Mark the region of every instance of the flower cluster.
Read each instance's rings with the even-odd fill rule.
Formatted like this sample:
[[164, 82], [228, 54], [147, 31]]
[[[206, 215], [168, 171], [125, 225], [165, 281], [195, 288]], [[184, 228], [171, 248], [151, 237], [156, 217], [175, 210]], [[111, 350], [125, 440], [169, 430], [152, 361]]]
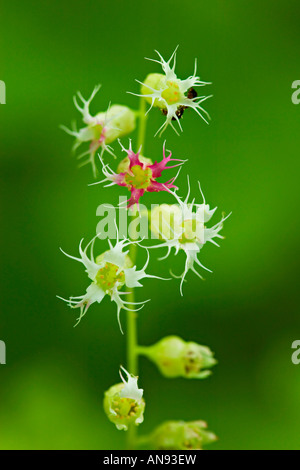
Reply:
[[[188, 193], [185, 198], [179, 197], [180, 192], [175, 183], [182, 166], [187, 160], [172, 158], [172, 154], [163, 143], [161, 159], [154, 154], [144, 155], [143, 137], [145, 133], [146, 115], [152, 108], [158, 108], [166, 119], [155, 134], [161, 135], [169, 125], [178, 133], [173, 124], [176, 120], [182, 132], [181, 119], [188, 108], [193, 109], [208, 124], [209, 115], [201, 104], [211, 96], [198, 96], [196, 88], [210, 84], [201, 80], [197, 73], [197, 61], [192, 74], [182, 81], [175, 72], [177, 47], [167, 62], [157, 50], [159, 60], [148, 59], [161, 65], [163, 73], [150, 73], [141, 84], [141, 91], [137, 95], [141, 100], [140, 111], [135, 111], [125, 105], [110, 104], [106, 110], [91, 115], [90, 106], [101, 85], [95, 87], [90, 97], [86, 99], [78, 92], [74, 99], [75, 108], [81, 113], [83, 126], [78, 129], [75, 124], [72, 129], [62, 128], [75, 139], [73, 150], [86, 143], [89, 147], [79, 155], [79, 159], [87, 157], [83, 164], [91, 163], [95, 178], [97, 174], [97, 161], [105, 178], [92, 184], [125, 188], [131, 194], [122, 210], [137, 208], [145, 193], [163, 192], [174, 204], [164, 203], [145, 211], [149, 220], [152, 234], [160, 242], [148, 247], [133, 235], [128, 238], [120, 239], [116, 222], [116, 244], [108, 240], [108, 249], [95, 255], [94, 248], [96, 240], [103, 234], [97, 234], [84, 248], [82, 239], [79, 246], [79, 256], [73, 256], [63, 252], [68, 257], [82, 264], [89, 279], [89, 284], [84, 295], [63, 299], [71, 308], [79, 310], [76, 326], [86, 314], [90, 306], [95, 303], [99, 304], [107, 297], [116, 304], [117, 318], [122, 333], [120, 317], [122, 309], [128, 313], [128, 372], [122, 365], [120, 371], [121, 382], [110, 387], [104, 394], [104, 410], [109, 420], [120, 430], [127, 430], [142, 423], [144, 419], [145, 402], [142, 389], [138, 388], [137, 366], [138, 356], [143, 355], [155, 364], [163, 376], [169, 378], [203, 379], [211, 375], [211, 369], [217, 362], [210, 348], [192, 341], [186, 341], [177, 336], [167, 336], [151, 346], [137, 345], [136, 330], [136, 312], [144, 307], [149, 300], [135, 302], [133, 289], [143, 287], [141, 282], [147, 278], [166, 279], [147, 273], [151, 249], [166, 248], [166, 254], [160, 260], [167, 260], [174, 247], [175, 255], [181, 251], [185, 253], [185, 263], [183, 271], [179, 276], [172, 274], [176, 278], [181, 279], [179, 293], [183, 294], [183, 283], [189, 270], [202, 278], [196, 267], [207, 269], [199, 259], [201, 250], [207, 242], [219, 246], [216, 240], [224, 238], [220, 233], [227, 216], [223, 216], [214, 226], [209, 223], [216, 210], [207, 204], [199, 184], [202, 200], [190, 199], [190, 186], [188, 178]], [[140, 440], [154, 449], [171, 450], [199, 450], [216, 440], [216, 435], [208, 430], [204, 421], [169, 421], [158, 426], [154, 432]], [[117, 140], [126, 156], [117, 166], [115, 172], [104, 158], [107, 153], [117, 158], [111, 144]], [[128, 148], [124, 147], [120, 139], [135, 131], [137, 117], [140, 121], [138, 150], [133, 150], [131, 139]], [[142, 268], [137, 268], [136, 253], [139, 246], [147, 251], [147, 259]], [[169, 179], [164, 175], [174, 168], [178, 168]], [[151, 104], [147, 112], [146, 103]]]

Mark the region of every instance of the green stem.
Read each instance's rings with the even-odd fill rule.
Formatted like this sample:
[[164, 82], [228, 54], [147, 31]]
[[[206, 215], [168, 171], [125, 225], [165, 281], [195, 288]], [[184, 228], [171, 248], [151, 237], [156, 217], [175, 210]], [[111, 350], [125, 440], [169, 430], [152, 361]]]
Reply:
[[[138, 375], [138, 356], [137, 323], [136, 325], [137, 314], [132, 310], [128, 310], [127, 313], [127, 368], [129, 372], [134, 375]], [[146, 108], [146, 104], [145, 99], [141, 97], [140, 99], [139, 118], [138, 143], [138, 150], [141, 145], [144, 151], [144, 145], [146, 130], [146, 123], [147, 117], [145, 116]], [[129, 425], [127, 433], [127, 448], [130, 450], [134, 450], [136, 446], [136, 425]], [[137, 251], [137, 245], [133, 244], [130, 247], [130, 251], [129, 255], [134, 265], [136, 263]], [[128, 302], [135, 302], [135, 295], [133, 287], [128, 296]], [[131, 239], [135, 239], [135, 233], [130, 234]]]
[[142, 145], [142, 153], [145, 157], [145, 145], [146, 125], [147, 121], [146, 108], [146, 101], [142, 96], [140, 99], [139, 115], [140, 119], [139, 123], [138, 138], [137, 151]]
[[[134, 311], [128, 309], [127, 314], [127, 364], [128, 370], [131, 374], [138, 375], [137, 353], [136, 355], [137, 347], [137, 330], [136, 321], [137, 315]], [[135, 264], [137, 252], [137, 245], [133, 244], [130, 247], [130, 251], [129, 255], [134, 265]], [[135, 302], [135, 295], [133, 287], [128, 296], [128, 302]]]
[[151, 351], [151, 347], [145, 346], [137, 346], [136, 350], [136, 354], [138, 355], [142, 355], [148, 357]]

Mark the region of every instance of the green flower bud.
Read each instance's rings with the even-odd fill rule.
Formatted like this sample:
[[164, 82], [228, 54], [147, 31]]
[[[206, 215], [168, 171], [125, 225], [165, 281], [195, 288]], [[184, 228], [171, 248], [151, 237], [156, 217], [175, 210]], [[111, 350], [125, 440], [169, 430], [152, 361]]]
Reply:
[[217, 436], [213, 433], [207, 430], [207, 424], [203, 421], [193, 421], [189, 422], [179, 421], [168, 421], [159, 426], [150, 436], [148, 440], [147, 440], [153, 449], [158, 450], [203, 450], [203, 446], [214, 442], [217, 440]]
[[126, 374], [129, 382], [126, 382], [120, 372], [123, 382], [110, 387], [105, 393], [104, 400], [104, 410], [110, 421], [114, 423], [118, 430], [127, 430], [130, 424], [138, 425], [142, 423], [144, 419], [143, 415], [145, 407], [145, 402], [142, 397], [143, 393], [143, 389], [138, 389], [137, 384], [137, 377], [131, 376], [123, 367], [122, 369]]
[[212, 351], [208, 347], [200, 345], [194, 342], [186, 342], [181, 338], [174, 336], [170, 336], [164, 338], [153, 346], [147, 347], [140, 347], [138, 352], [146, 356], [157, 365], [160, 371], [165, 377], [172, 378], [176, 377], [195, 378], [201, 379], [205, 378], [211, 374], [211, 371], [207, 370], [216, 364], [218, 362], [214, 359]]
[[[117, 173], [128, 173], [130, 161], [127, 155], [121, 162], [120, 162], [117, 168]], [[152, 165], [153, 163], [154, 162], [150, 159], [141, 155], [139, 155], [139, 160], [143, 163], [148, 165]]]

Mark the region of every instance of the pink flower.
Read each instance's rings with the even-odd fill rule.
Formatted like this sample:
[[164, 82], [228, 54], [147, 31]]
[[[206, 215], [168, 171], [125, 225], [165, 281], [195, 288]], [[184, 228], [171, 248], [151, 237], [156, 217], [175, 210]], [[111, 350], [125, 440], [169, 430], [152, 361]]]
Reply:
[[[163, 147], [163, 159], [159, 162], [156, 161], [152, 164], [141, 161], [140, 155], [141, 147], [137, 153], [132, 152], [131, 142], [128, 150], [124, 148], [120, 143], [122, 150], [126, 152], [129, 160], [129, 164], [127, 170], [118, 174], [113, 172], [107, 164], [105, 165], [101, 159], [103, 167], [103, 173], [106, 178], [98, 183], [109, 181], [111, 182], [107, 186], [114, 184], [121, 186], [127, 187], [131, 193], [131, 197], [128, 201], [128, 209], [135, 204], [138, 205], [140, 197], [146, 192], [168, 191], [173, 188], [176, 189], [178, 188], [173, 184], [178, 175], [163, 183], [157, 181], [157, 178], [161, 177], [164, 170], [174, 168], [182, 165], [186, 161], [171, 158], [171, 151], [167, 157], [165, 151], [165, 143]], [[171, 166], [167, 166], [169, 162], [181, 162]]]

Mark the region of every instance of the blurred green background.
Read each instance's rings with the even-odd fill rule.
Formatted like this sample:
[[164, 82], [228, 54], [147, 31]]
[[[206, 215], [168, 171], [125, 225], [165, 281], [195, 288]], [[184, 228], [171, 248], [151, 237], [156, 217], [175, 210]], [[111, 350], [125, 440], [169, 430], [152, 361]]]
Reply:
[[[93, 113], [105, 109], [110, 101], [137, 107], [137, 99], [125, 91], [139, 91], [135, 79], [143, 80], [147, 73], [159, 71], [159, 66], [143, 59], [154, 56], [157, 48], [167, 59], [179, 43], [177, 73], [182, 78], [192, 74], [194, 57], [198, 58], [198, 71], [202, 79], [213, 82], [208, 91], [215, 96], [205, 104], [213, 119], [209, 127], [193, 112], [186, 113], [183, 120], [184, 133], [178, 138], [169, 127], [164, 136], [174, 156], [190, 159], [178, 179], [182, 194], [186, 192], [186, 172], [191, 175], [193, 193], [198, 192], [196, 183], [199, 178], [208, 202], [219, 209], [213, 220], [218, 222], [222, 211], [234, 213], [226, 223], [220, 249], [211, 245], [203, 249], [201, 261], [215, 272], [203, 282], [190, 273], [181, 299], [176, 280], [162, 284], [156, 280], [146, 280], [138, 295], [139, 300], [151, 295], [152, 301], [139, 314], [139, 337], [142, 344], [151, 344], [167, 334], [180, 334], [183, 338], [209, 345], [220, 362], [206, 381], [167, 380], [160, 376], [154, 365], [142, 358], [140, 362], [140, 386], [144, 387], [147, 404], [144, 423], [138, 430], [145, 434], [166, 419], [204, 419], [220, 439], [210, 449], [300, 449], [299, 427], [300, 413], [300, 367], [291, 363], [291, 343], [300, 336], [300, 325], [297, 277], [298, 273], [299, 187], [300, 108], [291, 102], [291, 83], [299, 78], [299, 36], [300, 4], [295, 0], [241, 2], [237, 0], [173, 1], [32, 1], [22, 2], [13, 0], [1, 2], [1, 58], [0, 79], [6, 82], [8, 103], [0, 108], [1, 150], [1, 263], [2, 267], [0, 337], [7, 345], [7, 364], [0, 366], [0, 449], [119, 449], [125, 447], [125, 433], [116, 430], [102, 411], [103, 392], [118, 379], [118, 368], [125, 360], [125, 338], [119, 333], [114, 306], [107, 297], [101, 306], [93, 306], [77, 328], [72, 328], [77, 314], [54, 296], [81, 295], [87, 286], [87, 279], [81, 266], [63, 256], [58, 249], [61, 245], [68, 253], [77, 254], [79, 239], [93, 237], [98, 220], [96, 207], [103, 202], [118, 203], [118, 188], [87, 187], [93, 180], [90, 166], [79, 169], [70, 151], [73, 140], [58, 128], [80, 117], [72, 104], [72, 96], [78, 89], [87, 97], [96, 83], [102, 83], [102, 89], [92, 105]], [[146, 156], [156, 159], [161, 156], [162, 140], [152, 136], [162, 121], [160, 113], [154, 109], [149, 116]], [[172, 202], [171, 196], [164, 194], [145, 195], [144, 203]], [[159, 264], [153, 255], [150, 270], [163, 276], [168, 274], [168, 263]], [[184, 257], [169, 257], [173, 270], [180, 273]], [[99, 252], [106, 250], [106, 242], [98, 242]]]

